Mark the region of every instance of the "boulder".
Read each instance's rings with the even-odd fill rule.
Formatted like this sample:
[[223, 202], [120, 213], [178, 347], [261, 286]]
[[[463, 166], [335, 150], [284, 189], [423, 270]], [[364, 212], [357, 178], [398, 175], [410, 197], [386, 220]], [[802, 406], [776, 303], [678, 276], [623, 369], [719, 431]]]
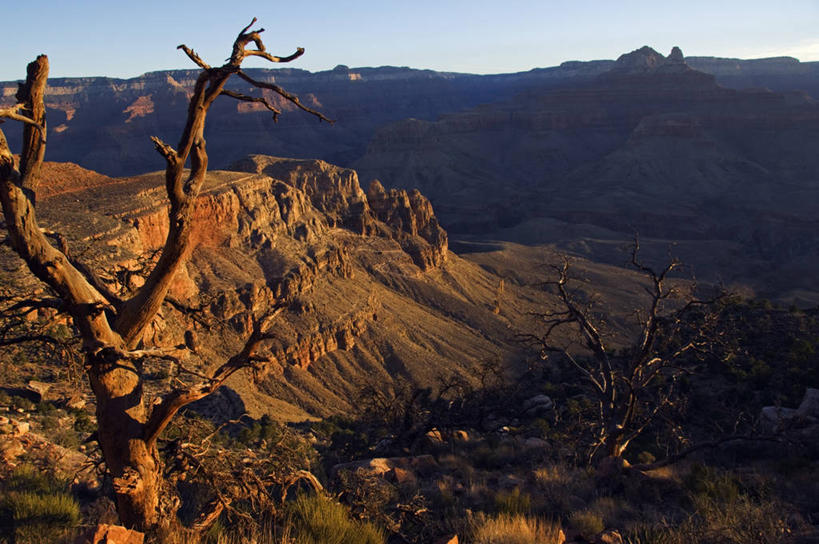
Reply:
[[523, 409], [526, 415], [533, 417], [535, 416], [542, 415], [550, 411], [554, 408], [554, 403], [550, 397], [544, 394], [540, 394], [526, 400], [523, 404]]
[[392, 478], [397, 484], [401, 485], [405, 484], [409, 484], [417, 482], [417, 478], [415, 474], [410, 470], [399, 467], [394, 467], [392, 470]]
[[34, 402], [41, 402], [45, 400], [49, 400], [48, 393], [53, 384], [32, 380], [28, 382], [26, 389], [32, 393], [37, 400]]
[[30, 432], [30, 423], [13, 419], [3, 418], [7, 420], [7, 422], [0, 426], [0, 433], [15, 436], [20, 436]]
[[760, 421], [764, 430], [771, 432], [780, 431], [790, 426], [798, 416], [797, 410], [789, 408], [785, 408], [777, 406], [766, 406], [761, 409], [760, 417]]
[[424, 434], [425, 438], [430, 445], [439, 445], [445, 443], [441, 432], [437, 429], [433, 429]]
[[85, 407], [87, 403], [81, 393], [74, 393], [64, 399], [64, 403], [65, 407], [74, 410], [81, 410]]
[[597, 544], [623, 544], [623, 539], [619, 532], [615, 530], [604, 530], [596, 536], [594, 542]]
[[796, 411], [797, 414], [802, 417], [808, 417], [819, 418], [819, 389], [813, 388], [807, 388], [802, 401]]
[[131, 530], [121, 526], [105, 524], [98, 525], [76, 539], [74, 544], [144, 544], [144, 534], [135, 530]]
[[407, 457], [375, 458], [339, 464], [332, 467], [331, 472], [334, 475], [343, 470], [348, 470], [353, 471], [362, 470], [376, 476], [393, 476], [395, 468], [416, 472], [430, 472], [437, 468], [437, 463], [432, 455], [419, 455], [421, 456]]
[[18, 457], [25, 453], [26, 450], [22, 443], [18, 440], [13, 438], [8, 438], [0, 441], [0, 462], [7, 465], [9, 464], [13, 464]]
[[525, 440], [523, 444], [526, 449], [542, 449], [548, 446], [548, 442], [540, 438], [534, 437], [530, 437]]

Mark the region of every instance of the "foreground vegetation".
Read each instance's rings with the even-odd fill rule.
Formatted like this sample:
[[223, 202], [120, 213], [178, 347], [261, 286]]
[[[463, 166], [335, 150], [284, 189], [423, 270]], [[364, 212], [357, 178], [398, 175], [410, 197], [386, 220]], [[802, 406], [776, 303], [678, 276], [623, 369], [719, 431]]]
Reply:
[[[508, 377], [495, 365], [487, 364], [476, 386], [454, 378], [443, 379], [437, 388], [423, 389], [400, 383], [388, 389], [369, 386], [361, 392], [361, 411], [353, 417], [332, 417], [316, 423], [285, 426], [266, 417], [215, 424], [189, 409], [164, 433], [159, 450], [166, 468], [166, 481], [182, 498], [178, 524], [168, 525], [153, 536], [159, 541], [195, 543], [270, 542], [327, 543], [432, 542], [457, 535], [462, 543], [597, 542], [616, 534], [628, 543], [689, 543], [808, 542], [819, 511], [819, 443], [795, 429], [765, 427], [758, 414], [763, 406], [797, 407], [808, 386], [817, 385], [819, 330], [815, 312], [782, 309], [763, 302], [725, 301], [720, 308], [720, 326], [725, 338], [718, 353], [684, 381], [682, 401], [668, 408], [631, 447], [622, 466], [589, 461], [594, 441], [594, 404], [572, 365], [536, 364], [523, 376]], [[93, 524], [118, 520], [110, 496], [110, 477], [99, 463], [91, 477], [79, 478], [31, 450], [4, 464], [0, 505], [3, 538], [9, 542], [66, 541]], [[89, 465], [100, 462], [90, 407], [68, 407], [62, 400], [29, 401], [12, 386], [0, 393], [0, 406], [69, 451], [85, 450]], [[17, 359], [17, 365], [3, 364], [3, 384], [18, 385], [66, 371], [43, 360], [25, 359], [22, 345], [3, 355]], [[209, 503], [221, 504], [220, 514], [196, 533], [196, 513]], [[713, 444], [664, 467], [656, 462], [708, 441]]]

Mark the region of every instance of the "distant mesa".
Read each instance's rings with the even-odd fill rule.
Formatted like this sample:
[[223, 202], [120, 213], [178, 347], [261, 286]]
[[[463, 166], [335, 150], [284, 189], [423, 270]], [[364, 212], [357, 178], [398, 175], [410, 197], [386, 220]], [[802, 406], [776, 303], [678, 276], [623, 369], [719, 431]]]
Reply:
[[644, 46], [638, 49], [620, 56], [609, 71], [601, 74], [600, 78], [603, 83], [610, 86], [641, 89], [647, 87], [664, 88], [670, 91], [683, 89], [692, 90], [700, 90], [714, 88], [716, 83], [714, 76], [693, 68], [687, 64], [681, 48], [674, 46], [667, 58], [650, 47]]
[[666, 71], [669, 68], [677, 68], [677, 72], [681, 66], [686, 66], [683, 54], [679, 47], [674, 46], [668, 57], [665, 57], [650, 47], [644, 46], [636, 50], [622, 55], [618, 58], [612, 71], [615, 72], [641, 73], [654, 72], [660, 70]]

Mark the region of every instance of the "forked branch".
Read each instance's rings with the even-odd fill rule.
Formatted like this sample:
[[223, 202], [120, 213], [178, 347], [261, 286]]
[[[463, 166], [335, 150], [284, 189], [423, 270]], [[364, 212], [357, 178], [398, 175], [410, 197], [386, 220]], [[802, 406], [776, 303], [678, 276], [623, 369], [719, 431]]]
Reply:
[[[272, 62], [288, 62], [302, 55], [304, 51], [301, 47], [291, 56], [279, 57], [268, 54], [259, 34], [264, 30], [250, 30], [256, 18], [241, 31], [234, 42], [231, 56], [222, 67], [212, 67], [202, 60], [194, 50], [184, 45], [177, 46], [203, 71], [199, 74], [190, 99], [187, 119], [179, 143], [175, 149], [158, 138], [152, 138], [155, 148], [166, 160], [165, 184], [170, 204], [168, 233], [159, 260], [142, 287], [123, 304], [114, 327], [131, 349], [138, 343], [144, 329], [153, 319], [164, 301], [173, 278], [190, 253], [190, 236], [192, 229], [194, 203], [198, 196], [206, 175], [208, 160], [204, 131], [205, 120], [210, 107], [218, 97], [224, 95], [238, 100], [261, 104], [276, 116], [280, 113], [266, 98], [254, 98], [235, 91], [225, 90], [225, 86], [230, 77], [237, 74], [256, 87], [270, 89], [321, 120], [333, 122], [319, 112], [301, 104], [296, 96], [275, 85], [255, 81], [240, 70], [241, 64], [247, 56], [260, 56]], [[183, 167], [190, 159], [190, 171], [186, 172]], [[250, 43], [255, 44], [256, 49], [246, 49]]]
[[178, 411], [185, 406], [209, 395], [215, 391], [231, 376], [238, 371], [254, 365], [257, 360], [255, 356], [262, 342], [274, 337], [269, 330], [270, 323], [285, 309], [281, 306], [261, 321], [256, 323], [253, 331], [241, 351], [232, 357], [213, 372], [209, 379], [198, 384], [182, 389], [171, 391], [156, 402], [145, 425], [144, 438], [147, 444], [153, 445], [161, 433], [167, 426]]

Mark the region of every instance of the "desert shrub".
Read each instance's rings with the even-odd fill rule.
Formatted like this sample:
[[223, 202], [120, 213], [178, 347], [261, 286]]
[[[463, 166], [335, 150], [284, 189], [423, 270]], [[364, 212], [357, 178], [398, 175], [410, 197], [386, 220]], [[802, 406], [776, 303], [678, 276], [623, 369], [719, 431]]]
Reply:
[[561, 535], [561, 528], [559, 524], [539, 518], [518, 514], [503, 514], [496, 517], [487, 518], [482, 516], [476, 517], [473, 541], [476, 544], [550, 544], [562, 542]]
[[506, 514], [526, 514], [530, 513], [532, 509], [531, 500], [531, 496], [527, 493], [522, 493], [518, 487], [510, 491], [502, 491], [497, 493], [494, 498], [495, 508], [499, 513]]
[[81, 443], [81, 439], [78, 432], [75, 429], [73, 425], [67, 426], [65, 423], [65, 414], [58, 411], [53, 410], [39, 420], [44, 432], [52, 442], [70, 449], [77, 449]]
[[290, 530], [296, 544], [382, 544], [386, 541], [383, 532], [372, 523], [353, 520], [344, 506], [326, 497], [318, 495], [300, 495], [297, 499], [288, 505], [288, 509]]
[[70, 494], [65, 491], [65, 484], [29, 466], [21, 466], [14, 470], [0, 486], [0, 537], [9, 542], [59, 542], [69, 536], [73, 528], [78, 523], [80, 516], [79, 506]]
[[786, 517], [786, 510], [775, 501], [756, 502], [745, 495], [740, 495], [736, 499], [726, 502], [719, 501], [708, 497], [699, 497], [695, 501], [699, 522], [696, 526], [697, 542], [720, 544], [742, 544], [752, 542], [759, 544], [778, 544], [786, 541], [791, 537], [792, 529]]
[[624, 520], [632, 512], [632, 507], [625, 501], [608, 496], [604, 496], [594, 500], [585, 510], [591, 513], [598, 515], [603, 521], [603, 525], [607, 527], [620, 526]]
[[582, 536], [587, 540], [591, 540], [596, 535], [604, 530], [605, 526], [602, 518], [600, 514], [589, 510], [580, 510], [572, 513], [569, 517], [569, 524]]
[[76, 411], [75, 421], [73, 427], [75, 431], [81, 435], [88, 435], [92, 433], [96, 430], [96, 423], [90, 414], [84, 411]]
[[14, 410], [21, 409], [28, 412], [36, 409], [37, 405], [29, 399], [19, 396], [10, 396], [10, 405]]
[[546, 510], [562, 516], [567, 515], [579, 505], [587, 504], [595, 494], [595, 484], [589, 473], [585, 470], [568, 465], [559, 465], [555, 464], [539, 468], [533, 474], [536, 485], [539, 491], [538, 495], [541, 499]]
[[268, 441], [280, 439], [283, 433], [282, 426], [276, 422], [268, 415], [264, 414], [259, 420], [256, 420], [240, 430], [237, 437], [238, 442], [246, 446], [253, 446], [257, 445], [262, 441]]
[[682, 534], [682, 531], [671, 529], [667, 527], [647, 524], [642, 524], [630, 528], [622, 533], [624, 544], [690, 544], [691, 540], [687, 540], [687, 536]]
[[507, 466], [517, 463], [520, 459], [520, 452], [514, 445], [507, 443], [502, 443], [493, 448], [491, 444], [481, 444], [472, 452], [470, 456], [475, 467], [487, 470], [492, 470], [501, 469]]
[[730, 473], [721, 472], [711, 467], [699, 464], [695, 464], [684, 480], [684, 484], [694, 497], [700, 497], [714, 500], [721, 503], [732, 502], [738, 498], [740, 491], [737, 480]]

